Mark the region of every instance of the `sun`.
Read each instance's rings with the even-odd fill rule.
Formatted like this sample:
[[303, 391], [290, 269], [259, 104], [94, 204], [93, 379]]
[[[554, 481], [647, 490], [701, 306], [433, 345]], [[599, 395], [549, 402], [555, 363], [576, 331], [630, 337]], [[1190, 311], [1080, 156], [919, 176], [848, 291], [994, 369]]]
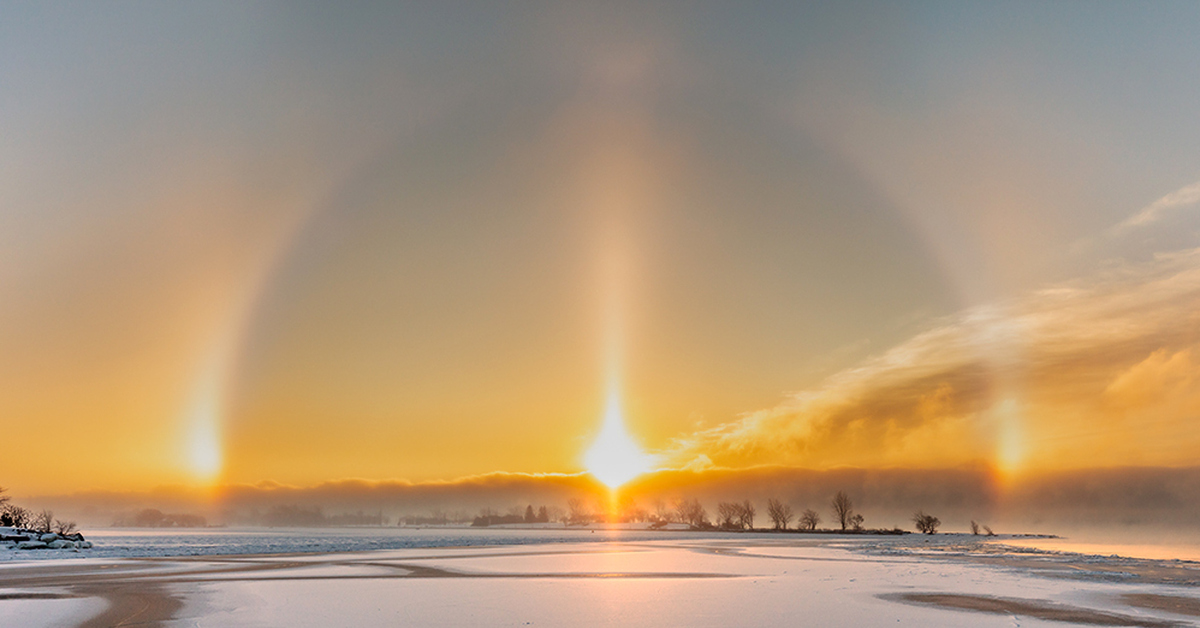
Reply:
[[619, 395], [614, 391], [609, 394], [602, 428], [592, 446], [585, 455], [584, 462], [589, 473], [611, 489], [615, 489], [636, 477], [651, 470], [653, 463], [652, 457], [644, 453], [626, 430], [620, 407]]
[[218, 475], [221, 469], [221, 449], [218, 440], [215, 427], [211, 422], [200, 422], [192, 425], [188, 446], [188, 454], [191, 471], [196, 478], [203, 482], [208, 482]]
[[188, 469], [195, 480], [202, 484], [211, 483], [219, 474], [222, 467], [222, 454], [218, 428], [218, 412], [216, 403], [211, 394], [198, 399], [192, 409], [185, 435], [185, 458]]

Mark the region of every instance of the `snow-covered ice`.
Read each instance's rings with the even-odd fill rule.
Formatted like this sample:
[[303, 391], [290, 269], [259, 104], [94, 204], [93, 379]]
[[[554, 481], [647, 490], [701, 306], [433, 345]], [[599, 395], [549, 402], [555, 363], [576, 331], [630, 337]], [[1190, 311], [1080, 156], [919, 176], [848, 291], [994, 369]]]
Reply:
[[58, 591], [50, 591], [6, 588], [0, 594], [0, 627], [47, 628], [78, 625], [97, 615], [105, 609], [106, 603], [103, 599], [95, 597], [76, 596]]
[[71, 558], [145, 558], [150, 557], [367, 551], [385, 549], [462, 546], [494, 546], [557, 543], [606, 542], [614, 539], [641, 540], [690, 537], [690, 532], [638, 530], [573, 528], [532, 529], [431, 527], [427, 528], [364, 527], [360, 528], [207, 528], [185, 529], [101, 529], [87, 532], [87, 537], [95, 546], [81, 553], [35, 551], [0, 551], [0, 562], [10, 560], [41, 560]]
[[[578, 537], [573, 541], [526, 531], [525, 544], [425, 546], [323, 553], [11, 562], [0, 565], [0, 625], [71, 625], [90, 613], [117, 623], [122, 608], [146, 608], [141, 621], [158, 621], [167, 626], [460, 626], [464, 625], [601, 626], [1043, 626], [1073, 624], [1159, 626], [1192, 626], [1200, 615], [1200, 563], [1117, 559], [1036, 550], [960, 536], [853, 537], [761, 534], [618, 534], [601, 543]], [[15, 617], [32, 624], [3, 621]]]

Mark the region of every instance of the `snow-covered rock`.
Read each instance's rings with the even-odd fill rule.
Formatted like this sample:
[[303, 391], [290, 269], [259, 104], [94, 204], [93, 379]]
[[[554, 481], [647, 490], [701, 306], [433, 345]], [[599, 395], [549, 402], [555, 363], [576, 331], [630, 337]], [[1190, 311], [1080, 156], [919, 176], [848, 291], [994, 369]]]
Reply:
[[86, 541], [81, 533], [65, 535], [49, 532], [44, 532], [12, 527], [0, 527], [0, 548], [21, 550], [36, 549], [51, 549], [73, 551], [91, 548], [92, 544]]

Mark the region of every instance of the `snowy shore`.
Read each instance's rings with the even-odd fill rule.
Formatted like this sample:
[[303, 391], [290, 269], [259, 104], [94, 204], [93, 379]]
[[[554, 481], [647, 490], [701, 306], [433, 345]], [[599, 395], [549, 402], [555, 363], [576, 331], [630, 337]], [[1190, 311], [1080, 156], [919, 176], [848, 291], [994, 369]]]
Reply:
[[[157, 557], [330, 552], [343, 552], [430, 547], [543, 544], [547, 543], [606, 542], [612, 540], [657, 540], [694, 537], [696, 533], [685, 530], [652, 530], [622, 526], [597, 525], [590, 527], [545, 527], [523, 526], [480, 528], [457, 526], [409, 528], [395, 527], [277, 528], [260, 527], [172, 529], [104, 528], [87, 532], [94, 546], [85, 553], [4, 551], [0, 546], [0, 561], [70, 559], [83, 557], [102, 558], [153, 558]], [[711, 536], [737, 538], [741, 533], [703, 533]]]
[[1002, 626], [1083, 625], [1192, 626], [1200, 615], [1200, 564], [1058, 553], [1006, 545], [1004, 539], [981, 542], [964, 535], [820, 538], [757, 534], [632, 538], [627, 532], [603, 542], [537, 542], [539, 533], [526, 533], [527, 544], [408, 548], [348, 552], [155, 558], [90, 558], [54, 561], [13, 561], [0, 565], [0, 626], [114, 625], [138, 615], [137, 621], [167, 626], [490, 625], [580, 626], [831, 626]]
[[[78, 552], [92, 547], [92, 543], [86, 540], [82, 534], [77, 532], [67, 533], [58, 533], [47, 530], [37, 530], [0, 526], [0, 550], [15, 550], [22, 552], [37, 550], [54, 550]], [[0, 556], [7, 556], [9, 552], [3, 552]]]

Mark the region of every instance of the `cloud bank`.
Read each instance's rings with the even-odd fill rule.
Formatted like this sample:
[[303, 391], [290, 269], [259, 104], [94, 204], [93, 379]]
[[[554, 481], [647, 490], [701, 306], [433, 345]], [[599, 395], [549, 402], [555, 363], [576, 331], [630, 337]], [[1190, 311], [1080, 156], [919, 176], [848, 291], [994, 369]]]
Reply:
[[[986, 522], [1001, 532], [1038, 532], [1067, 534], [1079, 529], [1183, 533], [1194, 534], [1194, 523], [1200, 516], [1200, 467], [1173, 468], [1149, 467], [1060, 471], [1025, 477], [1015, 485], [990, 469], [979, 465], [938, 469], [876, 469], [846, 468], [819, 470], [766, 466], [753, 468], [663, 471], [645, 475], [622, 489], [619, 502], [653, 513], [682, 499], [698, 499], [711, 515], [720, 501], [750, 501], [759, 507], [758, 525], [766, 525], [766, 499], [779, 499], [798, 512], [810, 508], [818, 512], [827, 526], [832, 519], [829, 504], [834, 492], [846, 491], [870, 527], [911, 527], [910, 516], [918, 508], [939, 516], [949, 530], [965, 530], [971, 520]], [[133, 492], [92, 492], [22, 499], [22, 506], [53, 509], [57, 516], [75, 520], [89, 530], [133, 519], [144, 508], [205, 517], [209, 524], [270, 525], [271, 513], [320, 512], [335, 519], [344, 515], [381, 515], [392, 523], [410, 517], [469, 519], [482, 512], [523, 512], [527, 506], [545, 507], [562, 514], [572, 499], [580, 499], [601, 509], [610, 503], [608, 491], [586, 475], [524, 474], [495, 473], [446, 482], [340, 480], [304, 487], [265, 482], [254, 485], [226, 485], [207, 493], [179, 486]]]
[[780, 405], [744, 415], [734, 421], [678, 439], [662, 455], [676, 468], [729, 467], [775, 464], [821, 469], [841, 466], [934, 468], [979, 462], [1011, 471], [1132, 465], [1177, 466], [1193, 464], [1200, 451], [1200, 437], [1193, 428], [1200, 409], [1200, 249], [1157, 256], [1152, 262], [1112, 269], [1089, 279], [1050, 287], [1014, 301], [970, 309], [864, 363], [830, 377], [819, 388], [795, 394]]

